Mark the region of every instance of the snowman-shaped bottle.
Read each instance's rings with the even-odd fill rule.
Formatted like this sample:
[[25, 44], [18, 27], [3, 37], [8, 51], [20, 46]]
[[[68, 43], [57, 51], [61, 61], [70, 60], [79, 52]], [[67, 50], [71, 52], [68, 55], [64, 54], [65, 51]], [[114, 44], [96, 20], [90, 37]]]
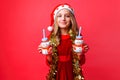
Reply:
[[43, 28], [43, 36], [41, 44], [41, 48], [42, 54], [46, 54], [44, 55], [48, 54], [48, 50], [50, 46], [48, 38], [45, 36], [45, 30]]
[[81, 27], [79, 28], [79, 32], [78, 37], [77, 35], [73, 45], [73, 51], [77, 53], [82, 53], [83, 49], [83, 41], [84, 43], [83, 38], [80, 34], [81, 32]]

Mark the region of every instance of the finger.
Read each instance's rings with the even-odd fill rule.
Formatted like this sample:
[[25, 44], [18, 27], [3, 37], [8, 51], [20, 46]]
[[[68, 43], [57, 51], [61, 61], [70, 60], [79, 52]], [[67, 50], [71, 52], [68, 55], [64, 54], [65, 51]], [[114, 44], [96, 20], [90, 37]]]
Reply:
[[42, 47], [41, 44], [41, 42], [38, 46], [38, 47]]
[[88, 47], [88, 45], [84, 45], [84, 47]]
[[89, 49], [88, 45], [87, 47], [83, 47], [86, 49]]
[[75, 48], [75, 45], [72, 45], [73, 48]]
[[52, 50], [52, 47], [50, 47], [49, 50]]
[[87, 52], [89, 48], [86, 48], [85, 47], [84, 52]]
[[39, 53], [42, 53], [42, 50], [40, 48]]
[[89, 48], [87, 44], [85, 47], [84, 45], [84, 49], [88, 50]]
[[43, 48], [39, 47], [38, 46], [38, 50], [41, 50]]
[[41, 43], [38, 45], [38, 48], [42, 48]]
[[52, 52], [52, 48], [51, 46], [48, 50], [49, 54], [50, 53]]

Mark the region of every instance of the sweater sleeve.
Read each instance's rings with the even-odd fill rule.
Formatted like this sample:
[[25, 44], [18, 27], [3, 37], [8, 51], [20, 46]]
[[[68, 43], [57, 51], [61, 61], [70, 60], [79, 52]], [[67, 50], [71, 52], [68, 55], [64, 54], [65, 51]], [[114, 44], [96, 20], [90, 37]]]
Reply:
[[[46, 63], [49, 67], [52, 63], [52, 55], [51, 54], [47, 54], [46, 57]], [[47, 35], [48, 40], [50, 40], [50, 38], [51, 34]]]
[[83, 55], [80, 55], [80, 59], [79, 63], [82, 67], [83, 63], [84, 65], [86, 60], [85, 54], [81, 54]]
[[46, 63], [49, 67], [52, 63], [52, 56], [53, 55], [49, 54], [47, 55], [46, 56]]

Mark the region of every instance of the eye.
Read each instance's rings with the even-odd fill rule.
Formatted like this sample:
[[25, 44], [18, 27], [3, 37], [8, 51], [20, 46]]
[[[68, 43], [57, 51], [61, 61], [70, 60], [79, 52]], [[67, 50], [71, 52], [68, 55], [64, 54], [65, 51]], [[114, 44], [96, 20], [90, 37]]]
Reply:
[[62, 17], [62, 15], [60, 14], [58, 14], [57, 17]]
[[64, 15], [69, 18], [71, 16], [69, 15]]

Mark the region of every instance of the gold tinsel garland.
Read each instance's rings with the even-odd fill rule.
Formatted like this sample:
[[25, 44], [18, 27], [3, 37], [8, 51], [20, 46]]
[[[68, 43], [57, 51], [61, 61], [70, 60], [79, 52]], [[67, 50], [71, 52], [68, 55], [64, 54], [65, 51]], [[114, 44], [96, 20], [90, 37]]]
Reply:
[[[46, 80], [56, 80], [57, 66], [58, 59], [57, 50], [57, 46], [55, 38], [52, 38], [55, 36], [51, 35], [50, 41], [52, 48], [52, 64], [50, 64], [50, 69], [48, 74], [46, 78], [48, 79]], [[72, 62], [73, 66], [74, 80], [84, 80], [83, 73], [82, 75], [82, 70], [79, 63], [80, 58], [78, 57], [77, 52], [76, 54], [73, 50], [73, 55], [72, 53], [73, 56], [73, 58]], [[69, 32], [72, 42], [74, 43], [74, 42], [76, 35], [75, 35], [71, 32], [73, 31]]]
[[82, 68], [80, 66], [79, 62], [80, 58], [78, 57], [77, 53], [73, 52], [73, 70], [74, 76], [74, 80], [84, 80], [84, 78], [82, 72]]

